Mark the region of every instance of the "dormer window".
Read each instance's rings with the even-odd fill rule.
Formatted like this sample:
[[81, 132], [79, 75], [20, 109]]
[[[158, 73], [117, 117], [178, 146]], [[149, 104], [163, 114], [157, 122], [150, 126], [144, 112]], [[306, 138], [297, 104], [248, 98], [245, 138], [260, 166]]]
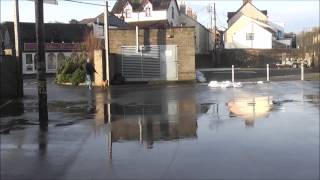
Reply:
[[125, 17], [127, 18], [131, 18], [131, 10], [129, 9], [125, 9], [124, 13], [125, 11]]
[[146, 7], [145, 10], [145, 15], [148, 17], [152, 16], [151, 15], [151, 8], [150, 7]]
[[172, 12], [172, 19], [174, 19], [174, 7], [170, 8], [173, 10], [171, 10]]

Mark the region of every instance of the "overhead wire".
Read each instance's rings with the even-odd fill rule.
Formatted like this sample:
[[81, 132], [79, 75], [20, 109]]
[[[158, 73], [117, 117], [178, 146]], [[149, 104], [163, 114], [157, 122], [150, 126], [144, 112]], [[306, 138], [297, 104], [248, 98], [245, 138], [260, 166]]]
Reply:
[[76, 3], [89, 5], [102, 6], [106, 6], [102, 4], [98, 4], [89, 2], [80, 1], [72, 0], [62, 0], [64, 1]]

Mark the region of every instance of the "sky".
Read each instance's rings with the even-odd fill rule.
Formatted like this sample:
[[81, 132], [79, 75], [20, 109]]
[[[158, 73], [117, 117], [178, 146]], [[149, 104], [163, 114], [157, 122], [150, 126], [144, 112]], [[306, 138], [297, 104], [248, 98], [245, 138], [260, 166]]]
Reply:
[[[260, 10], [267, 10], [269, 19], [274, 22], [285, 23], [285, 32], [296, 32], [305, 31], [311, 29], [312, 27], [319, 26], [319, 0], [253, 0], [253, 4]], [[86, 18], [90, 18], [95, 17], [105, 10], [103, 6], [81, 4], [62, 0], [58, 0], [58, 5], [44, 4], [44, 22], [62, 22], [67, 23], [72, 19], [80, 20]], [[217, 26], [221, 29], [227, 28], [227, 12], [236, 11], [242, 4], [242, 0], [185, 0], [186, 4], [190, 6], [197, 13], [199, 22], [205, 26], [209, 26], [209, 19], [210, 15], [207, 11], [207, 6], [214, 3], [216, 4], [217, 18]], [[31, 0], [19, 0], [20, 21], [25, 22], [35, 22], [34, 4]], [[13, 14], [14, 0], [0, 0], [1, 8], [0, 22], [9, 21], [13, 21]], [[77, 0], [80, 1], [103, 5], [105, 4], [105, 0]], [[111, 10], [116, 0], [109, 1], [109, 10]]]

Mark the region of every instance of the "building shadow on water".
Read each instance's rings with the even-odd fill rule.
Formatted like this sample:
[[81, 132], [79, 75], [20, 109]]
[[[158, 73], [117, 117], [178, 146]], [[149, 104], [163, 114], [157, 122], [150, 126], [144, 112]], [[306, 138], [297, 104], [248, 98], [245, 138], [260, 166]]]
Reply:
[[118, 143], [131, 141], [139, 143], [146, 149], [151, 149], [156, 148], [156, 142], [174, 141], [181, 139], [187, 139], [191, 140], [197, 138], [197, 114], [195, 100], [183, 100], [181, 101], [171, 101], [159, 104], [131, 104], [127, 105], [113, 104], [103, 104], [104, 116], [104, 121], [107, 126], [108, 155], [110, 160], [112, 160], [112, 151], [113, 143]]

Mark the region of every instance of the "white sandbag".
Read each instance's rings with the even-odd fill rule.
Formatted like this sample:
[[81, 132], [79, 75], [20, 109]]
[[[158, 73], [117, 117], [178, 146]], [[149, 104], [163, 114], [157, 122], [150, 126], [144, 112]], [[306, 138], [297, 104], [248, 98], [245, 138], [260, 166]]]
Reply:
[[239, 88], [243, 87], [243, 84], [241, 82], [237, 82], [233, 84], [234, 89], [235, 88]]
[[197, 81], [202, 83], [207, 81], [206, 78], [205, 78], [203, 73], [198, 70], [196, 70], [196, 77]]
[[257, 81], [257, 84], [264, 84], [264, 82], [262, 81]]
[[240, 82], [233, 83], [229, 81], [224, 81], [220, 82], [216, 81], [209, 81], [211, 82], [207, 85], [210, 87], [215, 88], [230, 88], [232, 87], [239, 88], [243, 87], [243, 84]]
[[211, 82], [207, 85], [210, 87], [216, 88], [220, 87], [219, 83], [216, 81], [209, 81]]
[[233, 83], [232, 83], [229, 81], [224, 81], [220, 83], [220, 87], [223, 88], [228, 88], [233, 87]]

